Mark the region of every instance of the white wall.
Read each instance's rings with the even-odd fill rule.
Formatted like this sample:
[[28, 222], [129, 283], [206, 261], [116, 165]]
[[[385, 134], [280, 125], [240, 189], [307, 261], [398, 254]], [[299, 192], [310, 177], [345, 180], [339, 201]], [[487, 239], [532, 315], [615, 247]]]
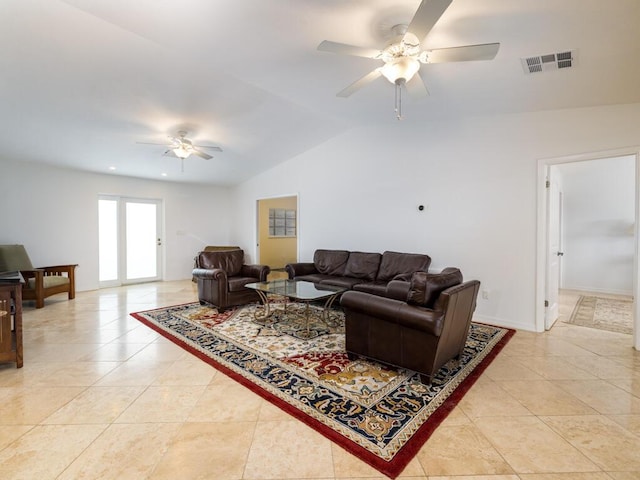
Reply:
[[608, 293], [633, 295], [634, 232], [635, 202], [635, 157], [625, 157], [564, 164], [552, 167], [561, 173], [563, 180], [563, 229], [562, 288]]
[[205, 244], [229, 244], [229, 189], [136, 179], [119, 176], [86, 173], [23, 162], [14, 162], [0, 159], [0, 217], [2, 226], [0, 230], [0, 244], [20, 243], [25, 245], [35, 267], [71, 263], [78, 264], [76, 285], [79, 291], [98, 288], [98, 194], [109, 194], [162, 200], [164, 211], [164, 280], [190, 278], [194, 256]]
[[[631, 105], [450, 120], [426, 124], [412, 123], [410, 116], [401, 122], [392, 121], [387, 125], [355, 128], [238, 186], [234, 203], [237, 207], [232, 240], [247, 245], [255, 244], [255, 199], [297, 192], [299, 196], [299, 256], [301, 261], [310, 261], [316, 248], [339, 248], [369, 251], [393, 250], [429, 253], [434, 270], [448, 266], [460, 266], [466, 279], [477, 278], [490, 295], [488, 301], [480, 298], [475, 318], [497, 324], [535, 331], [536, 207], [537, 160], [585, 152], [593, 152], [635, 145], [640, 142], [640, 104]], [[422, 213], [417, 210], [419, 203], [427, 207]]]
[[[478, 278], [489, 293], [489, 300], [479, 299], [476, 319], [527, 330], [535, 330], [535, 308], [537, 180], [537, 160], [638, 145], [640, 141], [640, 104], [450, 120], [431, 123], [412, 123], [411, 117], [384, 125], [357, 127], [230, 190], [76, 172], [33, 164], [0, 160], [0, 243], [25, 243], [35, 265], [70, 262], [78, 264], [78, 289], [84, 290], [98, 287], [97, 242], [97, 194], [115, 194], [164, 200], [166, 279], [189, 278], [194, 254], [205, 244], [239, 244], [248, 255], [248, 261], [255, 257], [257, 199], [299, 194], [299, 259], [310, 260], [316, 248], [341, 248], [368, 251], [396, 250], [429, 253], [434, 269], [458, 265], [467, 279]], [[422, 212], [417, 211], [419, 203], [428, 207]]]

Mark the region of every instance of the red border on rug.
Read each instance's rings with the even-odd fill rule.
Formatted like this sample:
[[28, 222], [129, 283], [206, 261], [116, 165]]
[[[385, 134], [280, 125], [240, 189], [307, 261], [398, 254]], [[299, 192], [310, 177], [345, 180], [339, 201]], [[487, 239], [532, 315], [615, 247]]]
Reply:
[[141, 314], [158, 310], [165, 310], [171, 306], [129, 314], [134, 318], [162, 335], [166, 338], [190, 353], [199, 358], [276, 406], [309, 426], [350, 453], [390, 478], [396, 479], [436, 429], [455, 407], [484, 371], [500, 352], [515, 333], [515, 330], [499, 327], [507, 330], [506, 334], [501, 338], [487, 355], [469, 374], [447, 398], [442, 405], [435, 410], [428, 419], [397, 453], [391, 461], [386, 461], [346, 438], [300, 410], [282, 400], [198, 350], [144, 318]]

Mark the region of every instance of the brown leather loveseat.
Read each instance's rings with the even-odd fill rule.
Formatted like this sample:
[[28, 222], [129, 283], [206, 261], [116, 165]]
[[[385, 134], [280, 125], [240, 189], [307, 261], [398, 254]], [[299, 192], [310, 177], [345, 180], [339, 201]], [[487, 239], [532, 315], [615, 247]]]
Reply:
[[459, 358], [463, 353], [481, 282], [474, 280], [464, 282], [460, 270], [456, 268], [448, 268], [437, 274], [422, 272], [414, 273], [410, 282], [396, 281], [388, 282], [387, 297], [356, 291], [348, 291], [343, 294], [340, 302], [345, 312], [346, 351], [350, 356], [360, 355], [395, 366], [418, 372], [423, 383], [430, 384], [442, 366], [452, 359]]
[[429, 255], [386, 251], [382, 254], [376, 253], [336, 250], [317, 249], [314, 254], [313, 262], [305, 263], [291, 263], [285, 266], [287, 272], [290, 279], [302, 280], [320, 284], [325, 284], [378, 295], [386, 295], [388, 283], [393, 280], [403, 280], [408, 284], [412, 274], [417, 271], [427, 272], [431, 261]]
[[256, 291], [245, 287], [247, 283], [262, 282], [267, 281], [267, 276], [270, 272], [270, 268], [265, 265], [252, 265], [244, 264], [244, 250], [238, 249], [219, 251], [201, 251], [196, 258], [196, 266], [192, 273], [198, 285], [198, 297], [201, 304], [211, 304], [222, 310], [235, 306], [259, 301], [259, 297]]

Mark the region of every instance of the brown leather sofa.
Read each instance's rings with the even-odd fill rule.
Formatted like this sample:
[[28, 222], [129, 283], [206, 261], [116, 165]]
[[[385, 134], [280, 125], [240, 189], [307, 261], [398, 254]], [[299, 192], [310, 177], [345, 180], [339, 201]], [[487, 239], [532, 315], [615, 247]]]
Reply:
[[440, 370], [449, 360], [460, 357], [463, 352], [476, 302], [480, 282], [476, 280], [464, 282], [459, 269], [448, 267], [438, 274], [419, 272], [413, 274], [410, 282], [391, 281], [388, 286], [387, 297], [356, 291], [348, 291], [343, 294], [340, 302], [345, 312], [346, 351], [351, 356], [360, 355], [395, 366], [418, 372], [423, 383], [430, 384]]
[[348, 289], [384, 296], [386, 292], [388, 283], [393, 280], [403, 280], [407, 283], [414, 272], [419, 271], [427, 272], [431, 261], [429, 255], [386, 251], [382, 254], [341, 250], [335, 250], [317, 249], [314, 254], [313, 262], [305, 263], [288, 263], [285, 268], [290, 279], [304, 280], [319, 284], [324, 284], [342, 287]]
[[192, 273], [197, 282], [198, 288], [198, 298], [201, 304], [212, 304], [222, 311], [230, 307], [259, 301], [259, 297], [256, 291], [245, 287], [247, 283], [262, 282], [267, 281], [267, 276], [270, 272], [270, 268], [265, 265], [252, 265], [244, 264], [244, 250], [238, 249], [219, 251], [201, 251], [196, 258], [196, 266]]

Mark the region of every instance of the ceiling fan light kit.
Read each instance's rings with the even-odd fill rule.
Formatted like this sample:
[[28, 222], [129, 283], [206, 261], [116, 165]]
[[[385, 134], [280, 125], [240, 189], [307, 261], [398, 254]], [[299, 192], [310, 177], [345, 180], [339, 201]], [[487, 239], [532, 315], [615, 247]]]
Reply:
[[380, 68], [380, 71], [385, 78], [394, 85], [395, 95], [394, 109], [397, 121], [402, 119], [402, 87], [406, 85], [420, 69], [420, 62], [426, 63], [428, 57], [427, 52], [420, 51], [420, 42], [414, 34], [407, 32], [408, 25], [399, 24], [392, 27], [392, 31], [396, 34], [396, 38], [382, 51], [381, 58], [386, 64]]
[[380, 73], [395, 86], [395, 102], [394, 109], [398, 120], [402, 120], [402, 89], [413, 77], [420, 69], [420, 63], [416, 58], [408, 56], [400, 56], [386, 62], [384, 66], [380, 68]]
[[183, 160], [191, 155], [191, 152], [186, 150], [184, 147], [180, 146], [173, 149], [172, 150], [175, 155], [179, 158]]
[[419, 61], [411, 57], [401, 57], [394, 61], [386, 63], [381, 69], [381, 73], [393, 84], [398, 84], [399, 81], [409, 82], [418, 71], [419, 71], [420, 67]]
[[402, 88], [406, 88], [412, 97], [419, 98], [429, 94], [423, 79], [416, 75], [420, 70], [421, 64], [484, 60], [492, 60], [499, 50], [499, 43], [463, 46], [430, 50], [422, 50], [421, 43], [452, 2], [452, 0], [422, 0], [422, 1], [409, 25], [398, 24], [390, 28], [395, 37], [383, 50], [378, 50], [339, 43], [325, 40], [318, 45], [318, 50], [333, 53], [364, 57], [383, 61], [384, 65], [369, 73], [338, 93], [337, 96], [348, 97], [353, 93], [382, 75], [395, 86], [395, 111], [398, 121], [402, 118], [401, 108]]

